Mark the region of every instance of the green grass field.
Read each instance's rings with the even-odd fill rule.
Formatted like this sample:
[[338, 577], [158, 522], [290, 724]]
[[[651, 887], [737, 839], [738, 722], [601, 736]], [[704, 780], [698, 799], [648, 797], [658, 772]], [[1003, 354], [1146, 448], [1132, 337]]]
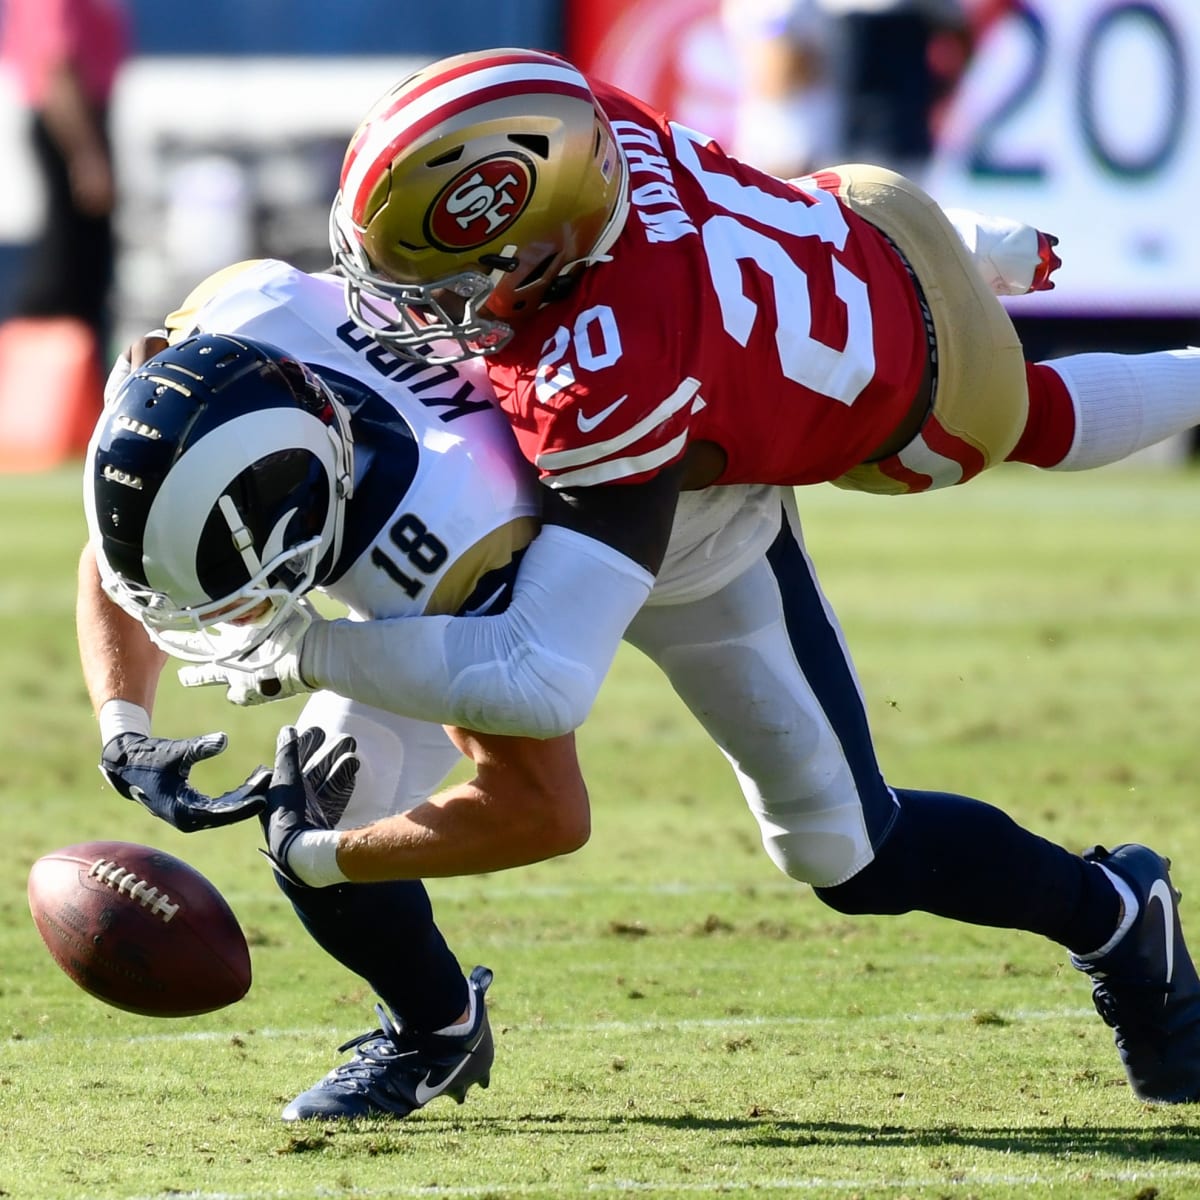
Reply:
[[[594, 804], [594, 838], [580, 854], [534, 868], [430, 885], [442, 926], [466, 967], [481, 961], [497, 971], [490, 998], [498, 1052], [491, 1088], [459, 1107], [443, 1100], [404, 1122], [294, 1129], [278, 1121], [280, 1107], [338, 1061], [337, 1044], [371, 1026], [371, 995], [307, 941], [257, 853], [257, 823], [185, 838], [105, 788], [95, 767], [99, 747], [73, 649], [73, 573], [83, 527], [73, 472], [0, 479], [4, 688], [0, 740], [0, 965], [0, 1199], [274, 1200], [285, 1197], [686, 1197], [746, 1193], [814, 1197], [1052, 1197], [1146, 1200], [1200, 1196], [1200, 1109], [1145, 1107], [1130, 1096], [1107, 1030], [1091, 1010], [1087, 985], [1056, 948], [1030, 935], [956, 926], [923, 916], [846, 920], [771, 866], [724, 762], [649, 667], [632, 652], [621, 656], [580, 741]], [[890, 501], [819, 489], [801, 494], [810, 546], [855, 652], [890, 782], [978, 794], [1069, 847], [1142, 840], [1173, 856], [1185, 917], [1200, 940], [1200, 739], [1200, 475], [1127, 469], [1069, 477], [1003, 470], [954, 493]], [[152, 843], [188, 859], [222, 888], [251, 940], [256, 982], [243, 1003], [204, 1017], [160, 1022], [111, 1010], [75, 988], [45, 953], [28, 914], [23, 886], [31, 861], [60, 844], [100, 837]], [[275, 730], [298, 710], [298, 700], [244, 713], [165, 681], [155, 727], [168, 735], [227, 728], [232, 749], [196, 775], [202, 787], [226, 787], [272, 752]]]

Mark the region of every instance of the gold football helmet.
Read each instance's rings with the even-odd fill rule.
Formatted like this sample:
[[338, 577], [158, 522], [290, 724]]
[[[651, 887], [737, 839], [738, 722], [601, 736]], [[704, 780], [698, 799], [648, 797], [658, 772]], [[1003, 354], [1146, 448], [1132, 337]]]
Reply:
[[347, 307], [355, 322], [387, 348], [407, 358], [438, 364], [496, 352], [512, 337], [512, 324], [554, 296], [579, 268], [602, 257], [622, 230], [628, 210], [627, 165], [609, 122], [579, 70], [555, 55], [521, 49], [499, 49], [459, 55], [434, 63], [397, 84], [373, 106], [350, 140], [330, 221], [331, 249], [346, 280]]

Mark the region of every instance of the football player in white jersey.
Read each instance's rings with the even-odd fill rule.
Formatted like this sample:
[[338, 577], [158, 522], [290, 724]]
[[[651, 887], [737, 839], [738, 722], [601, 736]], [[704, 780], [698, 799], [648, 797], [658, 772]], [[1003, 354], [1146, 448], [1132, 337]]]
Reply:
[[[81, 560], [77, 613], [82, 669], [101, 729], [103, 773], [119, 792], [185, 832], [227, 824], [262, 811], [270, 773], [261, 771], [222, 797], [203, 796], [187, 780], [191, 767], [225, 749], [224, 733], [168, 740], [150, 734], [156, 686], [170, 654], [191, 661], [200, 674], [222, 663], [246, 676], [288, 652], [313, 615], [306, 594], [316, 587], [359, 619], [501, 611], [508, 602], [517, 564], [536, 527], [536, 483], [477, 368], [415, 366], [379, 349], [344, 313], [342, 280], [269, 261], [238, 264], [204, 282], [167, 321], [166, 337], [143, 339], [144, 362], [126, 379], [116, 370], [84, 471], [90, 539]], [[570, 852], [589, 836], [588, 800], [570, 735], [547, 740], [476, 734], [386, 712], [368, 696], [352, 699], [324, 690], [306, 704], [294, 736], [281, 742], [275, 779], [305, 763], [313, 829], [280, 857], [278, 881], [317, 942], [379, 993], [379, 1029], [359, 1043], [354, 1057], [284, 1109], [285, 1119], [403, 1115], [445, 1091], [458, 1097], [488, 1079], [493, 1049], [483, 999], [491, 974], [481, 967], [466, 981], [434, 924], [421, 877], [495, 870]], [[779, 520], [772, 488], [727, 489], [719, 501], [681, 514], [660, 594], [670, 601], [737, 572], [775, 536]], [[341, 873], [316, 866], [343, 829], [371, 828], [352, 888]], [[435, 790], [463, 753], [475, 762], [475, 778], [440, 792]], [[395, 852], [427, 845], [407, 881], [397, 879]], [[380, 950], [379, 929], [394, 930], [395, 952]], [[297, 870], [308, 845], [312, 864]]]
[[[535, 529], [533, 487], [505, 423], [468, 370], [418, 369], [377, 351], [343, 316], [340, 282], [266, 261], [242, 265], [208, 282], [171, 321], [176, 344], [133, 373], [107, 405], [89, 452], [85, 498], [91, 537], [81, 565], [78, 616], [81, 659], [101, 726], [104, 773], [117, 789], [184, 831], [240, 820], [262, 809], [268, 772], [216, 800], [200, 795], [186, 782], [191, 765], [224, 749], [224, 734], [169, 741], [150, 735], [155, 688], [168, 653], [202, 662], [232, 656], [244, 664], [280, 651], [282, 625], [303, 626], [314, 585], [361, 618], [444, 612], [486, 612], [505, 604], [518, 558]], [[494, 1050], [483, 998], [492, 974], [480, 966], [466, 980], [434, 924], [425, 888], [417, 881], [322, 889], [299, 885], [286, 869], [276, 878], [320, 946], [369, 982], [380, 998], [379, 1029], [358, 1042], [355, 1057], [285, 1108], [284, 1119], [404, 1114], [445, 1092], [461, 1099], [471, 1084], [487, 1085]], [[280, 751], [281, 772], [307, 762], [314, 820], [322, 827], [358, 826], [425, 803], [463, 752], [476, 759], [477, 776], [434, 802], [507, 796], [504, 823], [478, 842], [480, 870], [508, 836], [539, 857], [572, 849], [587, 837], [587, 801], [570, 738], [530, 742], [450, 731], [326, 693], [314, 696]], [[393, 929], [398, 952], [380, 952], [380, 929]], [[505, 742], [503, 773], [494, 769], [497, 742]]]
[[[456, 706], [491, 705], [495, 664], [483, 651], [536, 576], [512, 568], [528, 508], [515, 445], [486, 401], [486, 383], [459, 368], [408, 364], [377, 348], [329, 302], [339, 281], [260, 263], [174, 325], [178, 331], [276, 339], [296, 354], [266, 356], [311, 399], [271, 399], [267, 372], [225, 365], [220, 337], [183, 342], [153, 359], [120, 388], [94, 444], [88, 468], [91, 537], [106, 591], [88, 558], [81, 573], [80, 620], [89, 692], [100, 713], [105, 771], [116, 787], [176, 823], [235, 819], [261, 809], [270, 852], [293, 903], [320, 944], [373, 984], [405, 1024], [399, 1032], [381, 1007], [381, 1026], [350, 1061], [289, 1106], [286, 1117], [409, 1112], [427, 1097], [396, 1065], [395, 1048], [417, 1030], [419, 1083], [441, 1079], [451, 1092], [485, 1078], [490, 1048], [469, 1057], [450, 1029], [463, 991], [441, 986], [439, 1014], [410, 1015], [416, 1001], [391, 974], [402, 960], [408, 989], [427, 986], [425, 962], [450, 974], [418, 879], [512, 867], [575, 848], [588, 834], [587, 796], [569, 740], [451, 734], [478, 766], [474, 783], [422, 802], [452, 751], [436, 728], [428, 772], [410, 772], [407, 745], [418, 724], [397, 716], [427, 703], [430, 683], [398, 701], [380, 670], [412, 613], [474, 613], [459, 626], [480, 630], [476, 654], [446, 664]], [[1181, 934], [1164, 859], [1141, 845], [1075, 855], [1023, 829], [996, 808], [964, 796], [889, 787], [877, 762], [853, 665], [803, 546], [793, 492], [785, 487], [737, 484], [682, 496], [663, 568], [625, 637], [656, 662], [729, 760], [774, 862], [840, 912], [928, 911], [958, 920], [1035, 931], [1068, 948], [1119, 1029], [1126, 1071], [1140, 1097], [1175, 1103], [1200, 1096], [1200, 985]], [[120, 620], [194, 661], [186, 682], [226, 684], [233, 700], [262, 697], [272, 677], [299, 678], [315, 695], [300, 724], [323, 730], [306, 791], [295, 740], [284, 736], [268, 801], [253, 781], [216, 801], [186, 791], [187, 754], [222, 748], [203, 739], [166, 744], [150, 737], [148, 711], [159, 669], [126, 670], [134, 654], [111, 652]], [[302, 602], [313, 586], [358, 605], [351, 620], [318, 622], [348, 635], [334, 681], [303, 680], [296, 648], [313, 621]], [[348, 918], [360, 903], [407, 912], [385, 965], [373, 941], [359, 945]], [[183, 438], [156, 437], [176, 390], [213, 400]], [[485, 1037], [481, 978], [467, 988], [466, 1038]], [[505, 666], [515, 672], [543, 628], [524, 626], [506, 643]], [[362, 763], [349, 805], [338, 811], [345, 794], [350, 736]], [[613, 636], [612, 613], [597, 609], [598, 640]], [[426, 454], [439, 490], [422, 491]], [[500, 534], [504, 553], [474, 558]], [[215, 439], [220, 470], [205, 457]], [[549, 625], [579, 615], [548, 612]], [[513, 758], [520, 786], [506, 784]], [[559, 702], [546, 678], [546, 706]]]

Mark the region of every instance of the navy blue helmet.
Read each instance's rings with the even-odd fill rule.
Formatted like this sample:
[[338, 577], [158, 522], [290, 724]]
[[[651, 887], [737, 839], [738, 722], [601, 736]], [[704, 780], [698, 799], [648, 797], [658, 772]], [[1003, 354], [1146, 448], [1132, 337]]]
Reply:
[[[204, 334], [189, 338], [151, 358], [124, 381], [96, 429], [85, 466], [85, 508], [105, 590], [120, 607], [142, 621], [153, 639], [174, 655], [197, 661], [247, 661], [255, 651], [277, 657], [293, 645], [304, 625], [289, 618], [307, 609], [302, 597], [330, 573], [341, 547], [345, 503], [353, 488], [353, 448], [347, 412], [329, 386], [309, 367], [272, 345], [239, 336]], [[285, 627], [294, 634], [284, 646], [276, 636]]]

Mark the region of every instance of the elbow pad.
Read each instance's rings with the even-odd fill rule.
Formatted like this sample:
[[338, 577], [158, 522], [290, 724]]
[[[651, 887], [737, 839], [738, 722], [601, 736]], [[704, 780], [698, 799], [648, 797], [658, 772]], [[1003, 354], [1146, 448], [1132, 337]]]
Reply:
[[529, 643], [514, 645], [504, 661], [473, 662], [455, 674], [448, 699], [457, 718], [453, 723], [477, 731], [545, 739], [565, 735], [584, 721], [594, 701], [608, 663], [599, 672], [588, 662], [555, 654], [543, 646]]
[[580, 725], [589, 711], [626, 628], [649, 594], [654, 577], [633, 561], [599, 541], [558, 526], [548, 526], [531, 543], [520, 566], [511, 603], [501, 615], [478, 617], [416, 617], [314, 624], [303, 641], [301, 673], [313, 685], [401, 715], [497, 734], [543, 738], [563, 735]]

